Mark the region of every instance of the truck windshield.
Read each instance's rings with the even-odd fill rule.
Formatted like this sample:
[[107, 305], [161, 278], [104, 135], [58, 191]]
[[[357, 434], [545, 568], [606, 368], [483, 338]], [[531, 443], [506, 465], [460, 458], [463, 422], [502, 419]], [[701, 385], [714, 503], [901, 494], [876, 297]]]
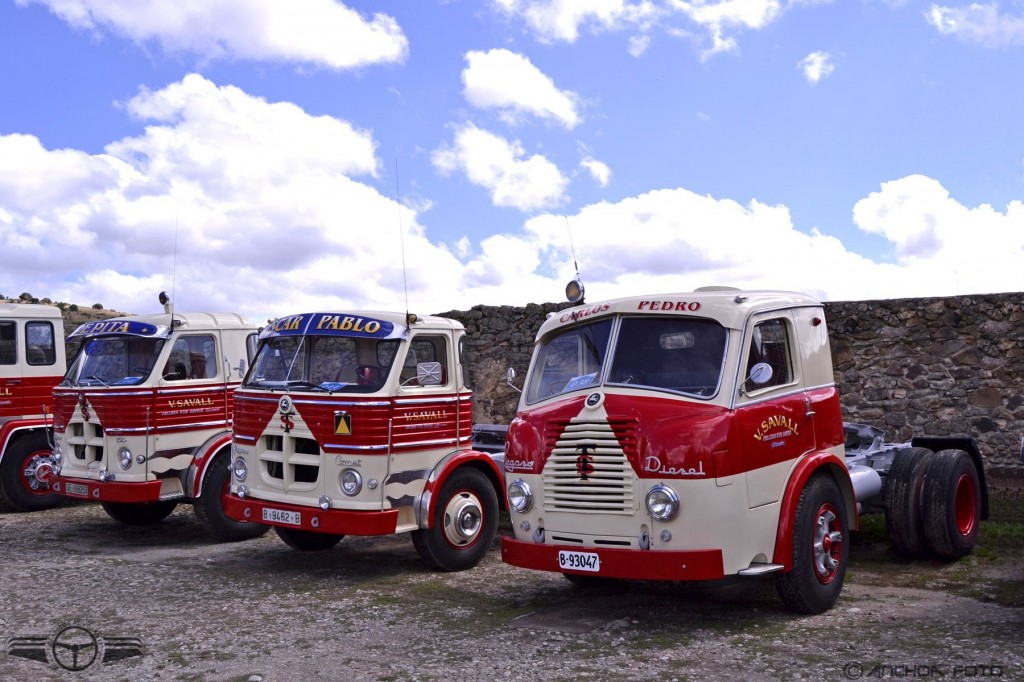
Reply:
[[542, 341], [526, 387], [527, 402], [535, 402], [559, 394], [583, 389], [598, 384], [605, 357], [613, 321], [607, 319], [593, 323], [566, 328]]
[[156, 338], [118, 335], [94, 337], [83, 342], [73, 362], [65, 375], [62, 385], [81, 386], [113, 386], [137, 385], [147, 380], [164, 345], [164, 339]]
[[699, 397], [709, 397], [716, 394], [720, 385], [726, 350], [727, 330], [715, 321], [706, 319], [670, 317], [625, 317], [621, 321], [613, 358], [607, 380], [608, 384], [634, 385], [682, 393]]
[[603, 380], [607, 385], [625, 385], [675, 392], [701, 398], [711, 397], [717, 393], [721, 382], [728, 337], [727, 330], [715, 321], [706, 319], [659, 316], [655, 317], [625, 317], [618, 320], [619, 328], [614, 348], [608, 356], [608, 345], [614, 322], [609, 319], [585, 325], [566, 328], [542, 340], [525, 389], [527, 403], [533, 403], [557, 395], [596, 386]]
[[251, 369], [243, 383], [244, 387], [272, 389], [296, 388], [326, 392], [369, 393], [379, 390], [386, 381], [401, 340], [344, 337], [340, 336], [278, 336], [267, 339], [260, 347]]

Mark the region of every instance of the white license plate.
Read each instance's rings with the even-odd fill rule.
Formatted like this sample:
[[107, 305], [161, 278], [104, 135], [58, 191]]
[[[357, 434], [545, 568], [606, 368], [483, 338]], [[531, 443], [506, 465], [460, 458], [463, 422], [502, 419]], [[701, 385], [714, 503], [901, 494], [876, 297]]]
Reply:
[[301, 525], [301, 513], [297, 512], [267, 508], [262, 508], [262, 520], [277, 523], [283, 523], [297, 526]]
[[568, 551], [559, 551], [558, 558], [559, 568], [595, 572], [599, 572], [600, 568], [600, 561], [599, 556], [595, 553]]
[[75, 495], [84, 497], [88, 497], [89, 493], [89, 489], [87, 485], [77, 483], [65, 482], [65, 491], [70, 495]]

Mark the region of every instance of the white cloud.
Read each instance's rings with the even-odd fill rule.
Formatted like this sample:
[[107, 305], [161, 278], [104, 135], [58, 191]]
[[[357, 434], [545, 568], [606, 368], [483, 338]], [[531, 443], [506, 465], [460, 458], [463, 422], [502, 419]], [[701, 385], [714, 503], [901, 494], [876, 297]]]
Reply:
[[473, 51], [466, 54], [468, 65], [462, 72], [464, 95], [468, 102], [477, 108], [502, 110], [508, 122], [515, 123], [517, 118], [525, 114], [556, 121], [569, 130], [581, 123], [578, 111], [579, 99], [575, 93], [558, 89], [551, 78], [540, 71], [528, 58], [505, 49], [493, 49], [487, 52]]
[[951, 7], [932, 4], [925, 13], [926, 21], [944, 35], [951, 35], [965, 41], [992, 48], [998, 48], [1024, 45], [1024, 18], [1001, 13], [997, 3], [972, 3], [965, 7]]
[[132, 313], [153, 310], [156, 292], [175, 289], [179, 309], [217, 309], [280, 314], [316, 307], [402, 307], [400, 226], [404, 226], [411, 303], [421, 310], [432, 310], [434, 302], [457, 288], [462, 265], [446, 248], [429, 243], [411, 211], [354, 178], [375, 173], [374, 142], [370, 135], [334, 118], [310, 116], [290, 103], [271, 103], [193, 75], [158, 91], [144, 90], [125, 107], [148, 124], [143, 135], [114, 142], [99, 156], [72, 150], [46, 150], [34, 136], [0, 135], [0, 290], [48, 291], [37, 295], [78, 303], [100, 302]]
[[820, 51], [816, 51], [811, 53], [799, 62], [797, 66], [803, 73], [805, 78], [810, 84], [815, 85], [824, 78], [830, 76], [835, 70], [835, 66], [829, 53]]
[[588, 156], [584, 158], [580, 161], [580, 166], [588, 172], [591, 176], [601, 187], [605, 187], [609, 184], [611, 176], [611, 170], [605, 163]]
[[557, 206], [563, 201], [568, 181], [554, 164], [538, 153], [528, 157], [521, 145], [467, 123], [456, 130], [453, 145], [433, 151], [432, 161], [439, 171], [447, 175], [457, 171], [464, 173], [470, 182], [487, 189], [495, 206], [516, 208], [522, 211], [529, 211]]
[[74, 28], [101, 34], [108, 31], [141, 44], [156, 41], [165, 51], [193, 53], [205, 59], [232, 59], [279, 61], [314, 64], [336, 69], [355, 68], [371, 64], [403, 61], [408, 54], [408, 41], [394, 18], [382, 13], [367, 18], [336, 0], [148, 0], [142, 12], [138, 0], [14, 0], [18, 5], [41, 4]]
[[855, 223], [866, 232], [881, 235], [892, 244], [893, 253], [909, 281], [902, 288], [906, 295], [943, 295], [965, 293], [997, 292], [1003, 290], [1007, 282], [1006, 273], [1019, 271], [1024, 249], [1024, 204], [1014, 200], [1003, 213], [988, 205], [968, 207], [955, 200], [938, 181], [924, 176], [914, 175], [882, 184], [880, 190], [857, 202], [853, 214]]
[[501, 11], [509, 15], [522, 17], [540, 40], [547, 42], [562, 41], [572, 43], [577, 40], [581, 26], [586, 25], [598, 30], [618, 30], [628, 26], [644, 25], [661, 15], [662, 10], [649, 0], [630, 2], [626, 0], [492, 0], [493, 4]]

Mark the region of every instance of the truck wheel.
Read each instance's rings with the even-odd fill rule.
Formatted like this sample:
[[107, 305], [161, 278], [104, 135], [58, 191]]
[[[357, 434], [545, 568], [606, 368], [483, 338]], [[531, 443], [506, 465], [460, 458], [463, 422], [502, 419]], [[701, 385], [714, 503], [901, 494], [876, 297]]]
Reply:
[[921, 497], [927, 470], [934, 453], [926, 448], [914, 447], [897, 452], [893, 460], [887, 480], [884, 501], [887, 530], [893, 549], [899, 554], [908, 558], [920, 558], [927, 555], [928, 547], [924, 532]]
[[442, 485], [430, 528], [417, 530], [412, 533], [413, 544], [424, 564], [430, 568], [447, 572], [465, 570], [478, 564], [490, 549], [497, 531], [498, 505], [496, 492], [487, 477], [476, 469], [461, 467], [450, 474]]
[[305, 552], [326, 550], [335, 546], [343, 539], [345, 535], [323, 533], [275, 526], [274, 529], [282, 541], [294, 549]]
[[40, 481], [34, 476], [41, 461], [52, 456], [45, 433], [35, 432], [21, 437], [8, 448], [0, 463], [0, 497], [8, 506], [17, 511], [36, 511], [56, 507], [65, 501], [64, 497], [50, 492], [49, 484]]
[[930, 549], [938, 558], [950, 560], [959, 558], [971, 552], [976, 542], [981, 515], [981, 490], [979, 476], [973, 461], [967, 453], [959, 450], [942, 450], [935, 455], [928, 468], [924, 488], [922, 501], [925, 535]]
[[146, 526], [156, 524], [164, 519], [173, 512], [178, 503], [174, 500], [139, 503], [101, 502], [101, 506], [110, 517], [126, 525], [133, 526]]
[[820, 472], [810, 479], [801, 494], [795, 517], [792, 555], [793, 567], [791, 571], [776, 575], [776, 589], [785, 606], [792, 611], [805, 614], [818, 614], [830, 609], [837, 599], [844, 581], [849, 552], [849, 525], [840, 488], [831, 476]]
[[246, 540], [262, 536], [269, 531], [269, 526], [253, 522], [240, 522], [228, 517], [224, 511], [224, 500], [227, 495], [230, 481], [229, 455], [226, 451], [215, 456], [208, 466], [207, 472], [201, 487], [199, 496], [194, 500], [194, 510], [198, 519], [215, 539], [222, 542], [232, 542]]

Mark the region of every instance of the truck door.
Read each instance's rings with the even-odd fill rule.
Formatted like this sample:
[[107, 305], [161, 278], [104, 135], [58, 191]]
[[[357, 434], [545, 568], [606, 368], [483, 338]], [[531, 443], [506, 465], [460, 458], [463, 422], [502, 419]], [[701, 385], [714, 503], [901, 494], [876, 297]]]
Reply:
[[[786, 311], [756, 315], [747, 326], [745, 333], [737, 400], [738, 444], [742, 450], [746, 473], [748, 505], [752, 508], [775, 502], [781, 498], [793, 460], [812, 450], [815, 442], [813, 426], [796, 355], [796, 336], [791, 315]], [[757, 384], [750, 378], [753, 367], [764, 362], [772, 368], [771, 378]]]
[[19, 359], [21, 354], [18, 349], [18, 324], [16, 320], [4, 319], [0, 321], [0, 418], [19, 416], [23, 415], [22, 394], [22, 374]]

